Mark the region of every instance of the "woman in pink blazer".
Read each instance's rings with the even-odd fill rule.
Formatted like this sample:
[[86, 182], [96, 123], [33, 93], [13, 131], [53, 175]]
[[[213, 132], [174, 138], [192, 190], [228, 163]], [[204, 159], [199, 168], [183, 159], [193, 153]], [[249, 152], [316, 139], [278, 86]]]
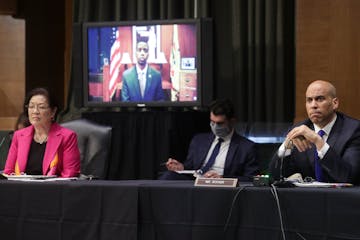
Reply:
[[7, 160], [5, 166], [4, 173], [11, 174], [46, 175], [54, 175], [62, 177], [71, 177], [78, 176], [80, 172], [80, 155], [78, 147], [76, 133], [70, 130], [65, 128], [54, 122], [58, 109], [54, 101], [47, 90], [43, 88], [36, 88], [29, 93], [25, 100], [25, 111], [29, 118], [31, 125], [15, 132], [13, 138], [9, 151]]

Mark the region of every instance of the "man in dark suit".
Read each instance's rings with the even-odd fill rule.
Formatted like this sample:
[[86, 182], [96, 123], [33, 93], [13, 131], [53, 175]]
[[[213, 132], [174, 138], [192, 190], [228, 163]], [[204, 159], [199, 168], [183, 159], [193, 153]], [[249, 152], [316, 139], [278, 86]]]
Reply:
[[[251, 141], [237, 134], [233, 127], [235, 122], [233, 104], [228, 100], [217, 100], [210, 105], [210, 125], [213, 133], [204, 133], [196, 135], [192, 140], [189, 147], [187, 158], [183, 164], [176, 159], [169, 158], [166, 164], [168, 170], [159, 178], [169, 180], [194, 179], [193, 175], [180, 174], [175, 171], [188, 170], [197, 170], [204, 177], [210, 178], [229, 177], [239, 178], [242, 181], [250, 181], [254, 175], [258, 174], [258, 164], [256, 157], [255, 144]], [[211, 165], [211, 155], [219, 141], [220, 138], [219, 151]]]
[[[270, 164], [270, 171], [275, 179], [279, 179], [280, 176], [287, 177], [295, 173], [300, 173], [304, 177], [310, 177], [318, 181], [327, 182], [348, 182], [356, 184], [360, 183], [360, 121], [349, 117], [337, 111], [340, 102], [336, 96], [336, 89], [331, 83], [321, 80], [316, 80], [309, 85], [306, 92], [306, 108], [309, 119], [297, 125], [289, 131], [284, 142], [275, 155]], [[317, 133], [322, 131], [321, 136]]]
[[143, 41], [138, 41], [136, 49], [137, 64], [133, 67], [127, 70], [123, 73], [122, 80], [122, 84], [121, 97], [122, 101], [127, 102], [131, 101], [132, 102], [159, 101], [164, 100], [164, 95], [162, 87], [161, 74], [156, 70], [152, 68], [148, 65], [147, 61], [149, 54], [149, 48], [147, 42]]

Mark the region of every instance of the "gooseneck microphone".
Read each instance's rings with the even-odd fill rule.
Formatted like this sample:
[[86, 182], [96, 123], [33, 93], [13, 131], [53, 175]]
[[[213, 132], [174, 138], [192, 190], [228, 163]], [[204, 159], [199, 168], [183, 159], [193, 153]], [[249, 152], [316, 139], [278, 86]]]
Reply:
[[3, 136], [3, 137], [0, 143], [0, 149], [3, 144], [6, 138], [6, 136]]
[[283, 165], [285, 154], [287, 149], [291, 149], [293, 148], [293, 144], [292, 140], [289, 140], [286, 146], [285, 145], [285, 150], [281, 156], [280, 161], [280, 168], [279, 170], [280, 180], [284, 181], [282, 180], [284, 180], [283, 171]]
[[279, 187], [294, 187], [295, 185], [291, 182], [286, 180], [283, 173], [283, 167], [285, 155], [287, 149], [291, 149], [293, 148], [293, 144], [292, 140], [289, 140], [287, 144], [285, 145], [285, 149], [283, 153], [281, 154], [280, 158], [279, 175], [279, 180], [274, 182], [273, 185]]

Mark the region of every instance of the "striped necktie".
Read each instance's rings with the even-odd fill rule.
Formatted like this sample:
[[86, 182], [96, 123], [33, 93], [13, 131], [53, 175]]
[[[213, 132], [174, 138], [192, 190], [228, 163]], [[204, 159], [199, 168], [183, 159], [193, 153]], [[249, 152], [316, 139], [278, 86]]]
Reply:
[[223, 139], [221, 138], [219, 138], [217, 143], [214, 148], [210, 157], [207, 163], [201, 169], [201, 174], [203, 174], [207, 172], [212, 167], [215, 162], [215, 160], [219, 152], [221, 145], [221, 144], [223, 141]]

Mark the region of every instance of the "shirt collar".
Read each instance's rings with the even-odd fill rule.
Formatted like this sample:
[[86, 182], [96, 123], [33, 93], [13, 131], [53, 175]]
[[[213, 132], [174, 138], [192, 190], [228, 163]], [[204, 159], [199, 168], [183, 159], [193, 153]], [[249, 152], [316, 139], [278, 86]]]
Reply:
[[[234, 127], [232, 130], [227, 136], [223, 137], [222, 138], [224, 142], [229, 141], [230, 141], [234, 133]], [[219, 138], [217, 135], [214, 140], [217, 142]]]
[[140, 69], [138, 65], [136, 63], [136, 70], [139, 77], [140, 73], [144, 73], [144, 76], [147, 72], [148, 64], [146, 64], [144, 69]]
[[[322, 129], [325, 133], [328, 137], [329, 135], [329, 134], [333, 126], [334, 125], [337, 118], [337, 114], [336, 113], [334, 119], [330, 122], [324, 127]], [[314, 124], [314, 129], [317, 134], [320, 129], [321, 131], [321, 129], [318, 125]]]

